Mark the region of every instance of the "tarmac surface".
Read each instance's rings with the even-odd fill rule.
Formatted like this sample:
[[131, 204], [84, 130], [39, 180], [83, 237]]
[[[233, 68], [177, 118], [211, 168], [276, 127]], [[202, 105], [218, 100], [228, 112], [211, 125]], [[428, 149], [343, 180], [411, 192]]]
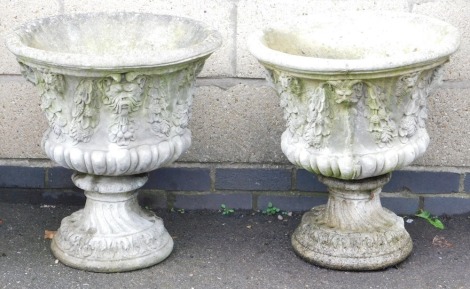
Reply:
[[405, 224], [414, 242], [413, 252], [409, 258], [399, 265], [381, 271], [365, 272], [344, 272], [321, 268], [307, 263], [295, 255], [290, 244], [290, 236], [300, 221], [301, 213], [280, 220], [276, 217], [248, 211], [236, 211], [233, 215], [225, 216], [216, 211], [171, 212], [167, 210], [156, 210], [157, 215], [163, 218], [166, 228], [174, 238], [175, 246], [173, 253], [163, 262], [152, 267], [131, 272], [110, 274], [87, 272], [66, 267], [55, 259], [50, 251], [50, 240], [44, 238], [44, 230], [57, 230], [61, 219], [80, 208], [69, 206], [47, 206], [0, 203], [0, 288], [145, 288], [330, 288], [410, 288], [414, 289], [427, 288], [470, 288], [470, 215], [449, 216], [441, 218], [446, 226], [446, 230], [438, 230], [424, 220], [412, 217], [413, 222]]

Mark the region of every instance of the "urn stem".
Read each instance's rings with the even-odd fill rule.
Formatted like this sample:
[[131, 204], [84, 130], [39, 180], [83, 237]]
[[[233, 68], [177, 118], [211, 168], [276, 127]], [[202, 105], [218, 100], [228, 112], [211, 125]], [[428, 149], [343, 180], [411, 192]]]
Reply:
[[407, 258], [412, 249], [412, 241], [404, 226], [403, 219], [381, 206], [380, 193], [382, 188], [390, 179], [390, 174], [359, 180], [343, 180], [321, 176], [319, 176], [319, 180], [328, 186], [330, 195], [327, 205], [319, 206], [304, 214], [300, 225], [295, 231], [292, 237], [292, 242], [295, 252], [300, 256], [308, 261], [328, 268], [344, 270], [378, 270], [396, 264]]
[[119, 272], [133, 270], [150, 266], [162, 261], [171, 253], [173, 246], [173, 241], [163, 225], [163, 221], [152, 212], [142, 209], [137, 202], [138, 189], [144, 185], [148, 178], [147, 174], [114, 177], [90, 175], [81, 173], [75, 173], [72, 178], [74, 182], [79, 188], [84, 189], [87, 199], [85, 208], [63, 219], [60, 227], [52, 242], [52, 251], [59, 260], [68, 266], [96, 272]]

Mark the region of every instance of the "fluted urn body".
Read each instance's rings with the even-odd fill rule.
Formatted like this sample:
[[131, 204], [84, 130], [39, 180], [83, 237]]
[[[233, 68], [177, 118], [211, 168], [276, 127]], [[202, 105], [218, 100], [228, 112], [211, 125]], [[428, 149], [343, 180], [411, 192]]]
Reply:
[[389, 179], [389, 173], [405, 166], [424, 153], [430, 141], [424, 124], [427, 117], [426, 98], [440, 82], [442, 67], [459, 45], [458, 31], [449, 24], [424, 16], [402, 13], [369, 13], [352, 12], [317, 16], [299, 26], [270, 27], [253, 34], [249, 43], [250, 50], [268, 71], [268, 80], [274, 85], [280, 97], [288, 127], [282, 136], [281, 146], [284, 153], [292, 163], [319, 175], [321, 180], [329, 187], [330, 197], [327, 205], [315, 208], [304, 216], [302, 223], [293, 235], [292, 241], [296, 252], [311, 262], [332, 268], [357, 270], [378, 269], [400, 262], [410, 253], [412, 246], [411, 240], [404, 228], [402, 219], [381, 207], [379, 196], [382, 187]]
[[62, 15], [38, 20], [25, 24], [8, 37], [7, 46], [16, 56], [25, 77], [40, 89], [41, 105], [50, 126], [43, 137], [43, 147], [48, 157], [62, 166], [75, 170], [74, 183], [85, 191], [87, 202], [85, 209], [65, 218], [52, 244], [53, 253], [65, 264], [86, 270], [110, 272], [132, 270], [155, 264], [167, 257], [172, 249], [173, 243], [159, 218], [139, 207], [136, 200], [136, 190], [145, 184], [148, 172], [175, 161], [191, 144], [191, 134], [188, 127], [194, 82], [206, 59], [221, 43], [220, 35], [199, 22], [185, 18], [161, 15], [130, 13]]

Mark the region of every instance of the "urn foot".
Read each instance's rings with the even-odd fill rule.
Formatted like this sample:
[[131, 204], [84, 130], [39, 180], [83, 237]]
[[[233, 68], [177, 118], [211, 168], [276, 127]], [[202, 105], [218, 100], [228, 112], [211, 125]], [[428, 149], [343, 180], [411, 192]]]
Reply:
[[382, 186], [390, 180], [390, 174], [381, 176], [361, 180], [347, 181], [319, 176], [320, 180], [328, 186], [330, 194], [327, 205], [319, 206], [304, 214], [301, 223], [292, 236], [292, 244], [296, 253], [302, 258], [319, 266], [341, 270], [378, 270], [394, 265], [406, 259], [412, 250], [412, 241], [404, 226], [404, 221], [389, 210], [382, 208], [379, 196]]
[[85, 208], [76, 212], [62, 220], [61, 225], [52, 241], [51, 248], [54, 255], [63, 263], [68, 266], [89, 271], [100, 272], [120, 272], [134, 270], [151, 266], [164, 260], [171, 252], [173, 248], [173, 240], [164, 227], [162, 219], [158, 217], [152, 212], [142, 209], [137, 202], [137, 189], [144, 185], [147, 180], [147, 174], [116, 177], [98, 176], [76, 173], [73, 177], [73, 181], [79, 188], [84, 189], [87, 197]]

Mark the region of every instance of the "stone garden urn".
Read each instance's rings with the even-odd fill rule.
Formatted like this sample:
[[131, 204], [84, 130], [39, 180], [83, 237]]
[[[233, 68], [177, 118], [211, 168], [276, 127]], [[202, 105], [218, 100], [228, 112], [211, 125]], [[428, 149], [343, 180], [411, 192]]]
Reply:
[[253, 34], [249, 40], [249, 50], [268, 71], [268, 79], [277, 89], [287, 125], [281, 141], [282, 150], [290, 162], [315, 174], [329, 188], [328, 204], [316, 207], [304, 214], [301, 223], [292, 235], [292, 243], [295, 253], [312, 263], [329, 268], [347, 270], [375, 270], [396, 264], [404, 260], [412, 251], [412, 241], [404, 226], [404, 220], [381, 206], [380, 197], [382, 186], [388, 182], [392, 171], [408, 165], [425, 152], [430, 140], [424, 124], [427, 116], [426, 98], [439, 83], [443, 66], [459, 46], [459, 35], [457, 29], [444, 22], [424, 16], [403, 13], [385, 12], [380, 13], [352, 12], [311, 17], [308, 23], [299, 23], [295, 26], [270, 27]]
[[194, 82], [206, 59], [221, 43], [221, 36], [201, 23], [190, 19], [163, 15], [129, 13], [62, 15], [38, 20], [25, 24], [7, 38], [7, 46], [16, 56], [25, 78], [39, 88], [41, 99], [41, 107], [47, 118], [50, 128], [45, 132], [42, 144], [47, 156], [60, 165], [75, 171], [72, 177], [74, 184], [84, 190], [87, 198], [85, 208], [64, 219], [52, 242], [52, 253], [64, 264], [81, 269], [100, 272], [118, 272], [148, 267], [165, 259], [172, 251], [173, 241], [159, 217], [139, 206], [136, 191], [147, 182], [148, 172], [173, 162], [191, 145], [191, 133], [188, 127]]

